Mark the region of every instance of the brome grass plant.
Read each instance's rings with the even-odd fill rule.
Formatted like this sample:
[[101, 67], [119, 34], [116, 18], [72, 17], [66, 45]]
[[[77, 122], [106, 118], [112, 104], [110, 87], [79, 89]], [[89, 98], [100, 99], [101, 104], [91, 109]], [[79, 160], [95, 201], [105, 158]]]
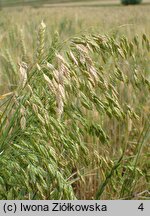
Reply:
[[0, 99], [0, 199], [150, 199], [150, 162], [149, 158], [150, 130], [149, 94], [150, 88], [149, 61], [150, 41], [146, 34], [133, 36], [131, 40], [124, 36], [116, 37], [116, 35], [86, 34], [76, 37], [72, 37], [62, 43], [56, 31], [50, 45], [47, 39], [47, 31], [46, 24], [42, 20], [39, 29], [35, 45], [34, 55], [30, 58], [31, 53], [28, 53], [22, 30], [19, 38], [13, 30], [11, 34], [15, 41], [19, 41], [17, 49], [23, 54], [14, 59], [9, 49], [1, 51], [1, 78], [7, 85], [2, 89]]

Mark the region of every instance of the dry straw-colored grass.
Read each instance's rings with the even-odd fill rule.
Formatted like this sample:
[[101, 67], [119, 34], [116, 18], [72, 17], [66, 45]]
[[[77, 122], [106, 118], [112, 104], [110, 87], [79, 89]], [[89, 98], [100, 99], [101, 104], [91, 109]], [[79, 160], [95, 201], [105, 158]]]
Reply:
[[0, 172], [0, 199], [119, 199], [149, 199], [150, 167], [149, 155], [150, 131], [149, 117], [150, 113], [149, 94], [150, 89], [149, 62], [148, 58], [150, 49], [150, 42], [147, 34], [132, 35], [113, 32], [110, 34], [88, 33], [78, 36], [72, 37], [62, 42], [63, 35], [59, 36], [61, 28], [49, 39], [48, 27], [43, 20], [36, 33], [32, 34], [32, 40], [27, 44], [27, 38], [31, 37], [30, 33], [34, 30], [31, 23], [20, 32], [19, 26], [13, 26], [9, 33], [3, 36], [0, 57], [1, 61], [0, 65], [2, 81], [8, 84], [1, 88], [0, 105], [0, 164], [2, 168]]

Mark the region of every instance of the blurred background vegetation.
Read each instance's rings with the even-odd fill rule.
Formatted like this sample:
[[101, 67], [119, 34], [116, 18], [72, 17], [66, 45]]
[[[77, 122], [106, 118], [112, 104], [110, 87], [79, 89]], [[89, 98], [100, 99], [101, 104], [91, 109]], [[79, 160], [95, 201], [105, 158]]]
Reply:
[[[0, 199], [142, 199], [149, 199], [150, 195], [150, 110], [150, 75], [149, 71], [150, 65], [149, 61], [150, 43], [150, 18], [149, 14], [150, 8], [149, 1], [143, 1], [141, 5], [122, 6], [120, 1], [115, 0], [75, 1], [21, 1], [1, 0], [0, 21], [0, 168]], [[64, 73], [64, 84], [59, 73]]]

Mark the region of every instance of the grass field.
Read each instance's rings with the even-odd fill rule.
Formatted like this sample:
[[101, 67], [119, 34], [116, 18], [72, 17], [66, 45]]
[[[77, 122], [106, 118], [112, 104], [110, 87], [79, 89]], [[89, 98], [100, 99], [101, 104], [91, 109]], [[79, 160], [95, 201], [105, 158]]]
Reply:
[[143, 1], [142, 5], [122, 6], [119, 1], [114, 0], [102, 1], [58, 1], [41, 1], [18, 3], [22, 1], [1, 1], [0, 20], [0, 168], [0, 199], [150, 199], [150, 70], [149, 56], [150, 52], [150, 18], [149, 14], [150, 6], [149, 1]]

